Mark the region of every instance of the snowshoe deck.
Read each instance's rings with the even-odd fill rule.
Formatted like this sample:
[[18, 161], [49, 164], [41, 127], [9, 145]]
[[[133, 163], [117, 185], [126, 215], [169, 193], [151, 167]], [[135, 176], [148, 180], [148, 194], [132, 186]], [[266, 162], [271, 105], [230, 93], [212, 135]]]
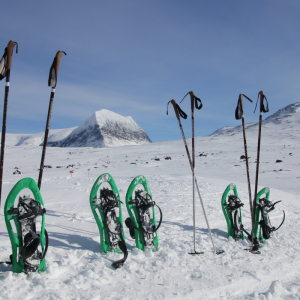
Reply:
[[[242, 219], [241, 212], [241, 208], [240, 208], [243, 204], [239, 201], [237, 189], [235, 184], [233, 183], [232, 183], [228, 185], [223, 194], [221, 202], [222, 208], [227, 224], [228, 234], [228, 238], [231, 237], [235, 239], [235, 240], [242, 239], [243, 239], [243, 232], [241, 229]], [[232, 213], [232, 209], [233, 207], [229, 204], [231, 204], [230, 197], [233, 197], [232, 201], [239, 202], [234, 204], [238, 206], [234, 211], [234, 213]], [[229, 195], [229, 194], [232, 190], [234, 195], [233, 195]], [[237, 197], [234, 199], [234, 196]]]
[[[121, 206], [120, 195], [118, 189], [112, 176], [108, 173], [104, 173], [98, 177], [93, 186], [90, 195], [90, 206], [99, 229], [100, 237], [100, 242], [102, 250], [106, 253], [109, 251], [112, 252], [121, 252], [118, 242], [122, 240], [118, 234], [113, 234], [114, 230], [122, 233], [123, 241], [125, 240], [122, 223], [122, 211]], [[110, 220], [109, 224], [106, 224], [105, 219], [105, 213], [101, 207], [104, 208], [101, 205], [102, 197], [106, 197], [111, 201], [114, 206], [114, 209], [108, 213]], [[105, 188], [100, 191], [100, 198], [97, 198], [97, 193], [101, 186], [104, 182], [108, 183], [111, 189]], [[116, 215], [115, 210], [117, 210], [119, 214], [118, 218]]]
[[[35, 181], [31, 178], [24, 178], [17, 182], [10, 192], [5, 202], [4, 211], [5, 222], [11, 242], [12, 250], [11, 261], [14, 274], [15, 273], [38, 271], [44, 271], [46, 263], [44, 256], [47, 250], [47, 245], [45, 245], [45, 209], [42, 208], [44, 205], [39, 189]], [[40, 211], [36, 212], [42, 217], [41, 231], [39, 235], [36, 234], [36, 226], [34, 214], [27, 218], [30, 214], [30, 208], [21, 216], [20, 212], [24, 209], [19, 204], [18, 208], [14, 208], [15, 200], [20, 192], [25, 188], [30, 189], [34, 196], [34, 199], [28, 198], [19, 198], [19, 203], [24, 202], [27, 210], [30, 202], [39, 205], [33, 208]], [[15, 234], [12, 227], [11, 221], [14, 222], [17, 233]], [[36, 250], [40, 243], [42, 251]]]
[[[152, 251], [158, 250], [158, 241], [157, 230], [161, 224], [162, 218], [162, 213], [159, 207], [161, 215], [160, 222], [156, 228], [155, 210], [154, 209], [155, 203], [152, 199], [152, 195], [146, 179], [144, 176], [140, 175], [133, 179], [127, 191], [126, 196], [126, 205], [128, 213], [130, 218], [125, 221], [126, 226], [129, 228], [131, 237], [135, 239], [136, 247], [141, 250], [152, 249]], [[143, 189], [136, 190], [137, 185], [141, 185]], [[152, 217], [151, 219], [150, 212], [152, 209]], [[140, 205], [141, 201], [144, 202], [142, 206]]]

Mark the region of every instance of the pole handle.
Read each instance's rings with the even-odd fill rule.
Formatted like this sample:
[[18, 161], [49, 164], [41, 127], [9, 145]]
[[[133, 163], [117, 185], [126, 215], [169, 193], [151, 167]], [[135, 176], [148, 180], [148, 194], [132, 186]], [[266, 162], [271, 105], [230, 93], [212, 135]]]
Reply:
[[192, 115], [194, 113], [195, 101], [195, 96], [193, 91], [190, 91], [189, 93], [191, 101], [191, 107]]
[[175, 114], [177, 118], [179, 122], [180, 120], [180, 118], [178, 110], [176, 101], [173, 99], [172, 98], [171, 103], [173, 106], [175, 113]]
[[264, 95], [263, 91], [261, 91], [259, 92], [260, 100], [260, 112], [264, 111], [263, 110], [263, 105]]
[[[18, 44], [17, 43], [11, 40], [10, 40], [7, 46], [7, 62], [6, 69], [11, 69], [12, 57], [14, 47]], [[19, 50], [16, 50], [16, 54], [18, 51]], [[17, 48], [15, 49], [18, 49], [18, 45]]]
[[68, 55], [63, 51], [58, 51], [56, 54], [52, 64], [50, 68], [48, 82], [48, 86], [55, 88], [57, 83], [57, 77], [60, 63], [61, 57], [64, 55], [62, 54]]
[[63, 51], [58, 51], [56, 54], [55, 58], [56, 58], [55, 68], [56, 72], [56, 77], [58, 74], [58, 73], [61, 57], [62, 59], [63, 54], [68, 55]]

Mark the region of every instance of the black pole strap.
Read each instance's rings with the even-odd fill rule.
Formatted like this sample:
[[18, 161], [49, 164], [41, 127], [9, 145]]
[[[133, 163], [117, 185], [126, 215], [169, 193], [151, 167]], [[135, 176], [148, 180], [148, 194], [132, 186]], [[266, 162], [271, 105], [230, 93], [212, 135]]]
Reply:
[[[265, 95], [263, 95], [263, 100], [262, 107], [260, 107], [260, 111], [265, 112], [263, 113], [269, 112], [268, 103], [267, 99]], [[256, 110], [259, 97], [259, 93], [258, 96], [254, 112], [254, 114]], [[266, 106], [265, 108], [264, 101], [266, 102]]]
[[[200, 110], [203, 106], [201, 99], [197, 97], [194, 95], [194, 101], [196, 109]], [[190, 92], [188, 92], [183, 98], [180, 102], [181, 103], [186, 97]]]
[[[194, 95], [195, 105], [196, 109], [200, 110], [203, 106], [201, 99], [195, 96]], [[199, 105], [198, 103], [199, 101]]]
[[[235, 116], [236, 120], [240, 120], [242, 118], [243, 112], [241, 105], [241, 102], [239, 97], [237, 105], [235, 112]], [[251, 99], [246, 96], [247, 95], [242, 94], [243, 96], [251, 102], [254, 102]]]

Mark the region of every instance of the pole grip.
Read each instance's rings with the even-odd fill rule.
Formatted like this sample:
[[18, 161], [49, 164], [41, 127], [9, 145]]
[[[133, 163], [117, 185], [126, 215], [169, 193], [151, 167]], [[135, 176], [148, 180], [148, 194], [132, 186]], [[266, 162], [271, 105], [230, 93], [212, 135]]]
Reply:
[[180, 118], [179, 113], [177, 108], [177, 104], [175, 100], [173, 99], [172, 98], [171, 102], [173, 106], [176, 116], [178, 120], [179, 122], [180, 120]]
[[239, 100], [241, 108], [242, 114], [244, 114], [243, 109], [243, 94], [239, 94]]
[[63, 56], [63, 52], [62, 51], [58, 51], [56, 54], [55, 59], [56, 57], [56, 63], [55, 67], [56, 73], [56, 77], [58, 74], [58, 73], [61, 57]]
[[13, 50], [16, 44], [16, 43], [11, 40], [10, 40], [7, 46], [7, 64], [6, 69], [10, 69], [9, 70], [11, 69], [12, 58]]
[[190, 91], [189, 93], [191, 101], [191, 107], [192, 115], [194, 113], [195, 101], [195, 96], [193, 91]]
[[261, 91], [259, 92], [260, 98], [260, 113], [264, 112], [263, 111], [263, 105], [264, 95], [263, 91]]

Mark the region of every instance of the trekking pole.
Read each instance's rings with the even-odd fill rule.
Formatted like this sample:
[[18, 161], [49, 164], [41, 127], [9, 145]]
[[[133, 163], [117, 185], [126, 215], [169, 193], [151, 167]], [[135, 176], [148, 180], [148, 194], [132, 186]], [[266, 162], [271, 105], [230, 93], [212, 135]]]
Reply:
[[[213, 241], [211, 232], [209, 224], [202, 199], [197, 181], [194, 170], [195, 168], [195, 152], [194, 133], [194, 110], [195, 106], [199, 111], [203, 106], [202, 101], [198, 98], [195, 96], [193, 90], [188, 93], [190, 96], [191, 102], [192, 122], [192, 154], [193, 162], [192, 160], [193, 166], [192, 164], [193, 171], [193, 175], [195, 183], [196, 183], [198, 194], [202, 208], [203, 212], [206, 222], [210, 237], [213, 247], [214, 251], [216, 254], [220, 254], [224, 252], [223, 250], [216, 251], [216, 249]], [[183, 101], [182, 99], [181, 102]]]
[[[247, 149], [246, 136], [244, 119], [243, 104], [243, 96], [251, 102], [253, 102], [252, 100], [245, 95], [244, 94], [240, 94], [235, 112], [235, 116], [236, 120], [242, 119], [243, 134], [244, 146], [246, 162], [247, 179], [248, 183], [248, 187], [249, 201], [251, 218], [252, 226], [252, 234], [254, 231], [254, 219], [252, 207], [252, 203], [251, 188], [250, 182], [249, 167]], [[252, 246], [253, 244], [253, 233], [252, 235]]]
[[[195, 209], [195, 158], [194, 139], [194, 96], [195, 98], [193, 91], [192, 91], [190, 92], [189, 92], [191, 100], [191, 107], [192, 117], [191, 115], [192, 123], [192, 167], [191, 165], [192, 170], [193, 186], [192, 184], [193, 192], [193, 215], [194, 233], [194, 245], [195, 243], [195, 222], [196, 224], [195, 217], [196, 212]], [[194, 250], [195, 252], [195, 249]]]
[[1, 81], [6, 76], [5, 93], [4, 103], [3, 116], [2, 130], [1, 137], [1, 160], [0, 181], [0, 207], [1, 205], [2, 183], [3, 177], [4, 152], [5, 148], [6, 123], [7, 119], [7, 115], [8, 99], [9, 93], [10, 73], [12, 61], [12, 56], [14, 47], [16, 46], [16, 53], [18, 53], [18, 46], [17, 42], [10, 40], [5, 50], [4, 54], [2, 58], [1, 63], [1, 65], [3, 61], [3, 70], [1, 70]]
[[[174, 99], [170, 101], [168, 101], [172, 103], [179, 125], [183, 140], [184, 144], [187, 154], [191, 169], [192, 169], [193, 172], [193, 166], [189, 151], [184, 133], [180, 119], [180, 116], [186, 120], [187, 116], [181, 109]], [[213, 247], [214, 251], [216, 254], [220, 254], [224, 252], [223, 250], [217, 251], [216, 250], [212, 237], [211, 232], [208, 221], [205, 211], [202, 199], [197, 181], [197, 179], [195, 175], [194, 176], [194, 180], [197, 190], [200, 201], [205, 218], [208, 229]], [[195, 224], [194, 227], [194, 252], [188, 254], [201, 254], [204, 252], [196, 252], [195, 249]]]
[[[255, 188], [254, 198], [253, 203], [253, 213], [252, 217], [254, 221], [256, 209], [256, 201], [258, 189], [258, 184], [259, 166], [260, 152], [261, 136], [262, 116], [263, 111], [265, 113], [269, 111], [267, 99], [264, 94], [262, 90], [258, 93], [258, 97], [259, 99], [260, 97], [260, 113], [259, 122], [258, 141], [257, 154], [256, 169]], [[253, 240], [253, 242], [252, 251], [256, 251], [258, 247], [258, 241]], [[264, 98], [266, 101], [266, 108], [264, 105]], [[255, 109], [256, 111], [257, 104], [256, 102], [256, 106]], [[253, 236], [254, 234], [254, 229], [253, 231]], [[258, 101], [259, 100], [257, 98], [257, 103]]]
[[42, 154], [39, 173], [38, 184], [39, 189], [41, 189], [41, 185], [43, 173], [45, 156], [49, 131], [51, 115], [53, 102], [55, 93], [55, 89], [57, 82], [57, 77], [61, 58], [63, 54], [68, 55], [63, 51], [58, 51], [51, 66], [49, 74], [48, 85], [50, 87], [52, 87], [49, 104], [48, 113], [45, 132], [44, 139]]

